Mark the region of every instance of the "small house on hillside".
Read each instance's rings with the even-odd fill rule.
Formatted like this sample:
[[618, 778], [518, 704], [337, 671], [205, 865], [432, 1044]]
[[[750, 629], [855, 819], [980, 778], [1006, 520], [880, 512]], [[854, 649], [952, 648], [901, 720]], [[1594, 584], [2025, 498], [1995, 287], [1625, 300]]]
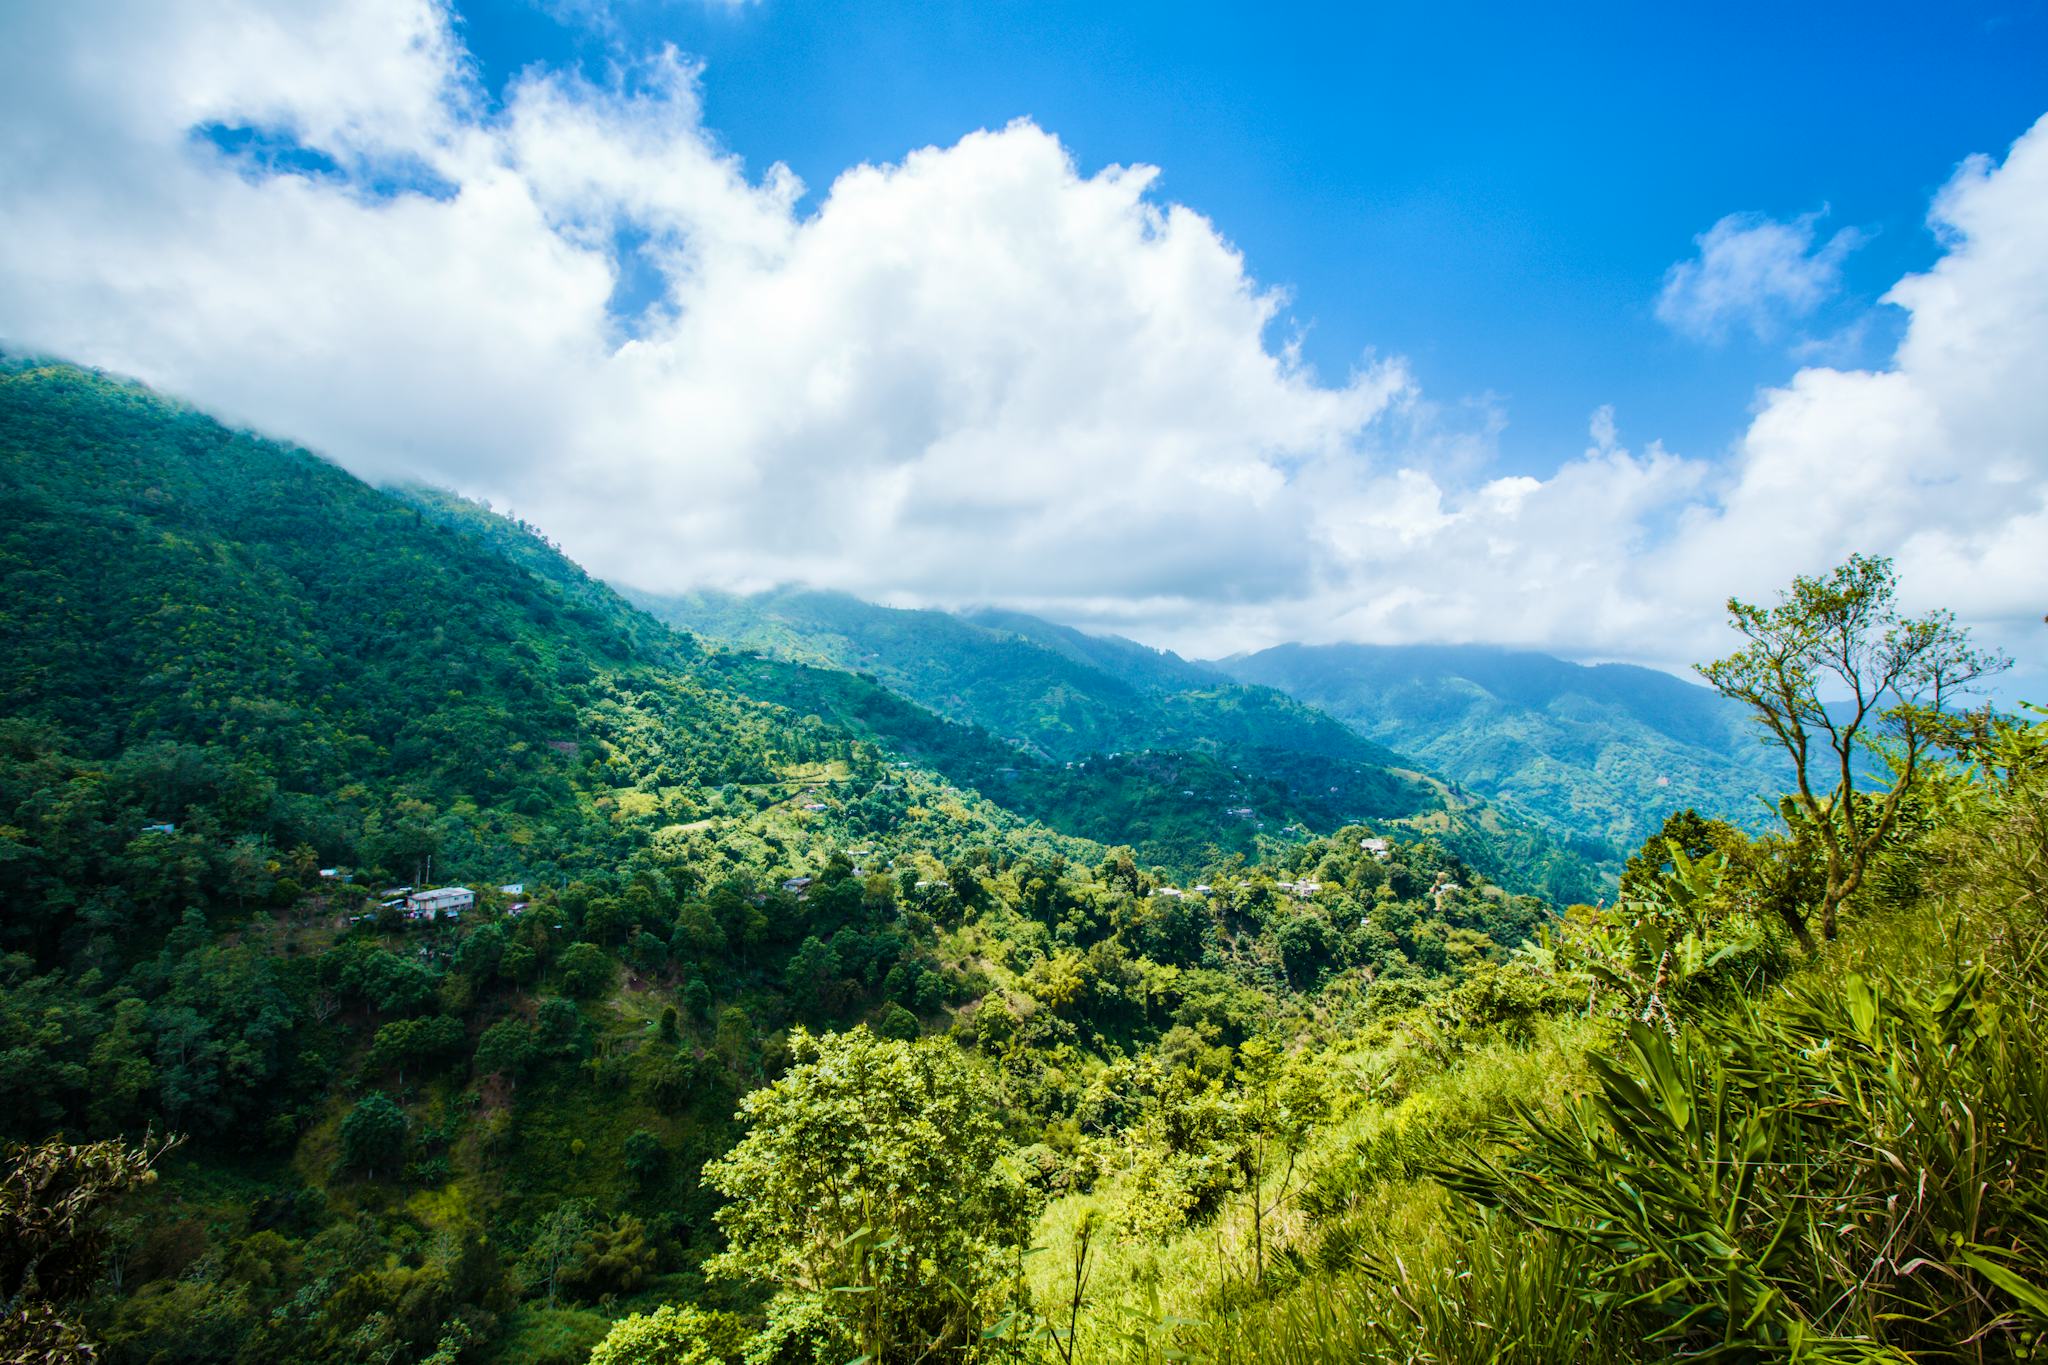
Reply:
[[797, 876], [785, 880], [780, 884], [783, 891], [800, 896], [805, 893], [815, 880], [809, 876]]
[[415, 892], [405, 897], [403, 904], [408, 918], [428, 920], [459, 918], [461, 912], [474, 908], [475, 896], [473, 891], [466, 887], [444, 887]]

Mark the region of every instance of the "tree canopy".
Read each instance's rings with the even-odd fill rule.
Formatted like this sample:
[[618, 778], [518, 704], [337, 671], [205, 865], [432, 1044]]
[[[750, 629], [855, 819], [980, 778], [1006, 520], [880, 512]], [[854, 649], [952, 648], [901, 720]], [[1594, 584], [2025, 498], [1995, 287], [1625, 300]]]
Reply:
[[871, 1359], [966, 1358], [975, 1348], [992, 1300], [1000, 1296], [1028, 1239], [1033, 1205], [994, 1113], [992, 1090], [949, 1043], [880, 1039], [863, 1029], [817, 1037], [799, 1029], [790, 1039], [791, 1069], [783, 1078], [749, 1095], [740, 1105], [749, 1133], [730, 1153], [706, 1167], [705, 1178], [730, 1200], [718, 1217], [730, 1245], [712, 1264], [714, 1271], [767, 1281], [806, 1318], [821, 1318]]
[[[1861, 886], [1871, 854], [1892, 830], [1931, 747], [1954, 732], [1950, 711], [1975, 681], [2008, 665], [2001, 656], [1977, 649], [1946, 610], [1906, 618], [1896, 609], [1896, 579], [1889, 558], [1856, 555], [1824, 576], [1799, 576], [1774, 607], [1761, 607], [1729, 599], [1729, 620], [1751, 642], [1733, 655], [1698, 668], [1714, 688], [1751, 708], [1762, 730], [1791, 758], [1798, 807], [1824, 848], [1825, 884], [1817, 914], [1824, 937], [1836, 937], [1840, 905]], [[1869, 800], [1858, 799], [1868, 782], [1857, 770], [1873, 758], [1872, 740], [1892, 776]], [[1811, 942], [1804, 914], [1793, 910], [1789, 923], [1802, 942]]]

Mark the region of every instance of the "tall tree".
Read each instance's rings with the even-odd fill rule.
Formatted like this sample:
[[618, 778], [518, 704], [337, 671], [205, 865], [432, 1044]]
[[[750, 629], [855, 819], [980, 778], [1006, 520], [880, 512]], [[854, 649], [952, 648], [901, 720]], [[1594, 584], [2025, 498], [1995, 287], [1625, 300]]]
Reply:
[[[2010, 665], [2002, 655], [1977, 649], [1946, 610], [1906, 619], [1895, 609], [1896, 579], [1889, 558], [1857, 555], [1825, 576], [1798, 576], [1773, 608], [1728, 600], [1731, 623], [1750, 642], [1743, 650], [1697, 669], [1713, 688], [1751, 708], [1770, 739], [1785, 749], [1794, 766], [1797, 811], [1819, 833], [1826, 880], [1818, 915], [1823, 936], [1835, 937], [1840, 906], [1862, 885], [1869, 857], [1889, 834], [1932, 746], [1953, 731], [1948, 712], [1976, 681]], [[1859, 763], [1867, 763], [1872, 739], [1886, 744], [1894, 775], [1883, 791], [1858, 792]], [[1802, 909], [1787, 901], [1780, 913], [1804, 947], [1813, 948], [1811, 929]]]
[[909, 1043], [877, 1038], [864, 1028], [813, 1037], [799, 1027], [789, 1042], [796, 1065], [781, 1079], [741, 1101], [751, 1132], [730, 1153], [705, 1167], [705, 1180], [731, 1200], [717, 1215], [730, 1247], [710, 1263], [713, 1272], [767, 1280], [782, 1290], [770, 1322], [811, 1323], [875, 1360], [960, 1359], [972, 1354], [1030, 1231], [1034, 1202], [1010, 1162], [992, 1091], [945, 1041]]
[[383, 1091], [373, 1091], [353, 1108], [340, 1125], [340, 1138], [345, 1164], [366, 1171], [373, 1176], [395, 1164], [404, 1154], [407, 1123], [404, 1111]]

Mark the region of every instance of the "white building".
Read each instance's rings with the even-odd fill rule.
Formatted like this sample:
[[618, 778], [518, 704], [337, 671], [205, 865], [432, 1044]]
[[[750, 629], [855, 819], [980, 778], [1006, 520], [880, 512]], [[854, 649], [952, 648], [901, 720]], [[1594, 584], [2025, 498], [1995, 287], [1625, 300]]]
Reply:
[[462, 911], [474, 908], [475, 893], [467, 887], [444, 887], [415, 892], [405, 897], [404, 904], [409, 917], [431, 920], [439, 918], [457, 918]]

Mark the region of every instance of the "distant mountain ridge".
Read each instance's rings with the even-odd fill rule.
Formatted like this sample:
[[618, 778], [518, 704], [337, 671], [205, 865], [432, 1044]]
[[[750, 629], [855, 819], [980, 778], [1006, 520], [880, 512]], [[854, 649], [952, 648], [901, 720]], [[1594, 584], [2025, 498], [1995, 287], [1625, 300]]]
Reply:
[[1215, 662], [1215, 667], [1240, 680], [1273, 686], [1350, 724], [1363, 734], [1408, 753], [1472, 790], [1526, 811], [1548, 824], [1603, 840], [1615, 854], [1627, 853], [1658, 828], [1667, 812], [1689, 806], [1749, 826], [1764, 819], [1761, 795], [1778, 790], [1787, 781], [1779, 755], [1762, 745], [1744, 710], [1708, 689], [1655, 670], [1624, 664], [1579, 665], [1531, 651], [1476, 645], [1289, 645]]
[[1214, 752], [1233, 747], [1275, 748], [1385, 767], [1403, 765], [1396, 753], [1275, 689], [1242, 683], [1215, 669], [1117, 637], [1089, 635], [1023, 614], [988, 610], [961, 614], [883, 607], [840, 593], [790, 587], [748, 597], [709, 591], [677, 595], [627, 592], [628, 597], [657, 617], [705, 639], [807, 663], [864, 673], [937, 714], [987, 729], [1049, 759], [1067, 761], [1093, 754], [1153, 748]]
[[787, 588], [745, 597], [715, 592], [635, 596], [652, 614], [710, 641], [866, 675], [923, 707], [1012, 741], [1052, 761], [1146, 747], [1223, 756], [1250, 747], [1311, 754], [1323, 759], [1433, 774], [1453, 784], [1448, 799], [1471, 798], [1540, 827], [1561, 846], [1611, 871], [1675, 810], [1690, 807], [1752, 827], [1768, 819], [1762, 797], [1785, 784], [1777, 754], [1760, 743], [1744, 711], [1704, 687], [1634, 664], [1577, 664], [1540, 652], [1482, 645], [1287, 645], [1219, 661], [1193, 661], [1116, 636], [1089, 634], [1014, 611], [987, 609], [954, 612], [885, 608], [839, 593]]
[[[1564, 901], [1597, 895], [1596, 862], [1608, 860], [1612, 851], [1561, 826], [1544, 826], [1465, 795], [1456, 785], [1339, 719], [1282, 692], [1120, 637], [1091, 635], [1017, 612], [909, 610], [879, 606], [839, 593], [788, 587], [746, 597], [709, 590], [677, 595], [627, 592], [645, 611], [712, 644], [870, 678], [909, 701], [1017, 746], [1020, 753], [1058, 765], [1114, 763], [1147, 771], [1151, 788], [1173, 798], [1203, 800], [1228, 829], [1258, 784], [1279, 783], [1265, 803], [1285, 802], [1312, 823], [1380, 822], [1435, 836], [1460, 857]], [[1137, 802], [1125, 813], [1132, 829], [1144, 829], [1165, 812]]]
[[1168, 650], [1157, 649], [1120, 636], [1090, 634], [1020, 612], [986, 608], [961, 613], [964, 619], [989, 629], [1005, 631], [1140, 687], [1214, 688], [1223, 675], [1212, 666], [1188, 660]]

